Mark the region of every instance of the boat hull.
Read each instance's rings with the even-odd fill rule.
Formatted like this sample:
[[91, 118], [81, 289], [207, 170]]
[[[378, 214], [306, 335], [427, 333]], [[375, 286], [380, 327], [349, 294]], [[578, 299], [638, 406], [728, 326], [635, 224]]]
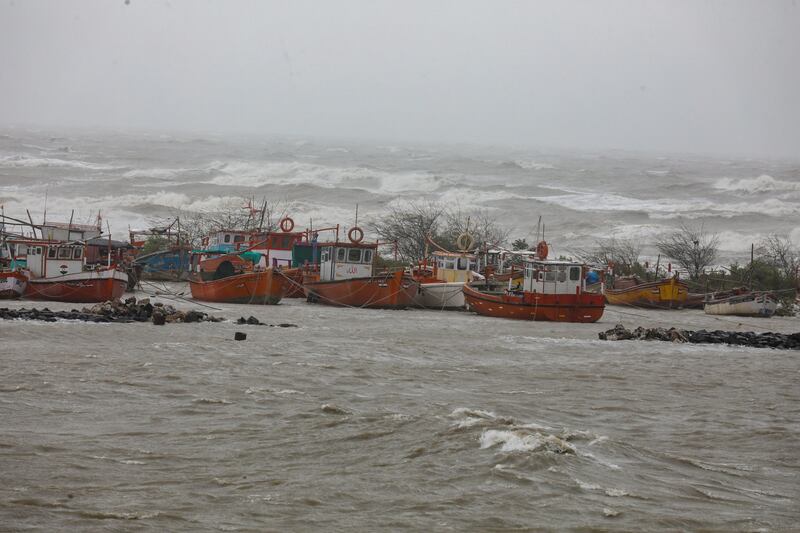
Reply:
[[192, 298], [203, 301], [222, 303], [233, 303], [263, 305], [273, 305], [279, 303], [283, 296], [287, 286], [286, 278], [277, 274], [271, 269], [258, 272], [247, 272], [215, 280], [205, 281], [194, 279], [190, 280], [190, 286]]
[[688, 296], [688, 286], [683, 282], [673, 278], [666, 280], [644, 283], [625, 289], [612, 289], [606, 288], [605, 295], [607, 302], [612, 305], [622, 305], [638, 307], [665, 309], [682, 309], [686, 303]]
[[25, 290], [27, 285], [28, 277], [21, 272], [15, 271], [13, 272], [0, 272], [0, 299], [13, 299], [21, 297]]
[[139, 272], [138, 277], [139, 280], [165, 281], [186, 281], [189, 277], [190, 268], [189, 261], [189, 252], [185, 249], [173, 249], [154, 252], [143, 256], [137, 257], [134, 263]]
[[465, 309], [465, 301], [463, 292], [464, 282], [442, 282], [440, 283], [421, 283], [419, 287], [419, 291], [413, 300], [415, 305], [423, 308], [445, 310], [461, 310]]
[[493, 294], [481, 292], [465, 284], [463, 291], [468, 309], [484, 316], [525, 320], [584, 323], [593, 323], [601, 318], [605, 307], [605, 301], [603, 295], [583, 292], [579, 294], [554, 294], [532, 293], [527, 292], [518, 294], [510, 293]]
[[304, 286], [307, 299], [310, 302], [339, 306], [367, 308], [401, 309], [411, 306], [418, 291], [419, 284], [411, 278], [403, 275], [403, 271], [390, 274], [330, 281], [305, 281]]
[[735, 297], [728, 299], [715, 302], [706, 303], [704, 310], [706, 314], [713, 315], [727, 315], [749, 317], [762, 317], [767, 318], [772, 316], [775, 312], [777, 308], [777, 302], [766, 295], [751, 295], [748, 297]]
[[284, 269], [279, 272], [288, 279], [284, 298], [305, 298], [306, 296], [303, 284], [303, 271], [299, 268], [293, 268], [289, 269]]
[[24, 295], [26, 299], [81, 303], [88, 303], [103, 302], [121, 297], [125, 292], [128, 281], [128, 275], [113, 268], [107, 270], [82, 272], [49, 278], [29, 279]]

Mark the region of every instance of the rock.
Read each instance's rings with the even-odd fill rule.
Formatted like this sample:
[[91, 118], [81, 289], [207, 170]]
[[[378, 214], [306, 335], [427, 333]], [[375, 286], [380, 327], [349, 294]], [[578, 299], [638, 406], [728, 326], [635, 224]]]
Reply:
[[236, 322], [237, 324], [242, 325], [247, 324], [247, 319], [243, 318], [245, 317], [240, 317]]
[[299, 327], [298, 325], [290, 323], [281, 323], [276, 325], [278, 326], [276, 327], [287, 328], [294, 328]]
[[716, 330], [711, 332], [704, 330], [680, 330], [676, 328], [648, 328], [638, 327], [631, 332], [619, 324], [613, 328], [597, 335], [602, 340], [626, 340], [630, 339], [645, 340], [653, 340], [682, 343], [726, 344], [740, 346], [786, 349], [800, 349], [800, 333], [784, 334], [771, 332], [761, 333], [728, 331]]
[[155, 325], [165, 325], [166, 321], [166, 316], [163, 312], [157, 311], [152, 314], [152, 323]]
[[246, 323], [250, 325], [260, 325], [261, 323], [258, 319], [253, 316], [251, 316], [247, 319]]
[[189, 311], [184, 314], [184, 322], [189, 323], [198, 322], [202, 321], [205, 315], [204, 313], [192, 310]]
[[234, 340], [237, 341], [241, 341], [246, 340], [247, 336], [245, 333], [241, 332], [235, 332], [234, 336]]

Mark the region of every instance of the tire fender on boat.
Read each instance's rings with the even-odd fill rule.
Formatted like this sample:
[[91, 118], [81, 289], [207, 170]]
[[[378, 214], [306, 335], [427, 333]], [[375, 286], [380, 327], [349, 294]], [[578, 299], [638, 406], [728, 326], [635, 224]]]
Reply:
[[353, 226], [348, 232], [348, 238], [352, 243], [356, 244], [362, 241], [364, 237], [364, 233], [362, 229], [357, 226]]

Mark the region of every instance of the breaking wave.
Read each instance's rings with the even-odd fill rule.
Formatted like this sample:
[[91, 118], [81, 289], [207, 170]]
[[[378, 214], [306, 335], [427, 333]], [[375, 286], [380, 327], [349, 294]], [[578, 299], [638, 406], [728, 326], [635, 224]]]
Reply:
[[779, 191], [800, 191], [800, 181], [796, 182], [777, 180], [768, 174], [763, 174], [755, 178], [745, 178], [736, 180], [731, 178], [721, 178], [714, 183], [714, 189], [736, 192], [757, 193]]
[[16, 155], [12, 156], [7, 156], [0, 158], [0, 166], [10, 168], [33, 168], [52, 167], [73, 168], [89, 170], [112, 170], [118, 167], [100, 164], [54, 158], [38, 158], [21, 155]]

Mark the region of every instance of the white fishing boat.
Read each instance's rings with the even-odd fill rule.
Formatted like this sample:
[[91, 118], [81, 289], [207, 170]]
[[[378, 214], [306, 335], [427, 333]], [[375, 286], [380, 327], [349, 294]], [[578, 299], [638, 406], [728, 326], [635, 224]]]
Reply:
[[771, 317], [775, 312], [777, 308], [777, 303], [773, 297], [766, 293], [746, 293], [718, 300], [710, 300], [705, 303], [704, 309], [706, 314], [715, 315], [727, 315], [751, 317]]
[[477, 257], [473, 254], [438, 251], [432, 253], [430, 262], [424, 261], [415, 267], [412, 274], [420, 284], [420, 288], [414, 302], [417, 306], [431, 309], [450, 310], [466, 309], [462, 286], [480, 276], [476, 273], [477, 267]]

